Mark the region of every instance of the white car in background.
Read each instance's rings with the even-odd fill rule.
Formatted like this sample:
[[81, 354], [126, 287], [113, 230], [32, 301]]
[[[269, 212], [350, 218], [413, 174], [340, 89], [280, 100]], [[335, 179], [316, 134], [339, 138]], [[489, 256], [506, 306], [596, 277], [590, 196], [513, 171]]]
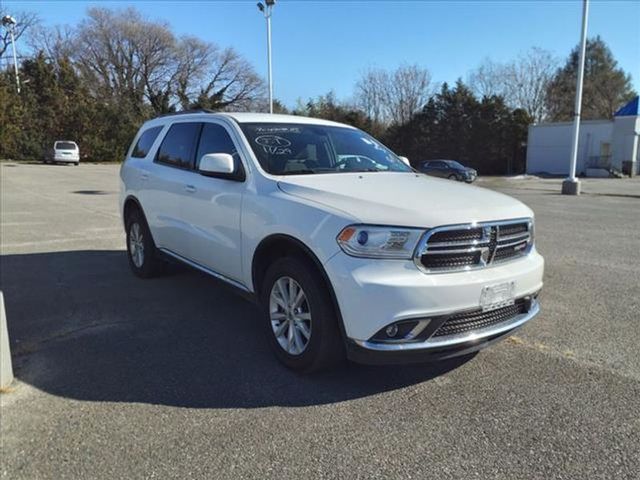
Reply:
[[45, 154], [44, 163], [68, 163], [76, 165], [79, 165], [80, 159], [80, 154], [78, 145], [74, 141], [63, 140], [55, 142], [53, 148]]
[[362, 363], [396, 363], [440, 359], [474, 352], [508, 335], [538, 314], [544, 262], [534, 247], [534, 213], [521, 202], [500, 193], [419, 174], [377, 140], [353, 127], [323, 120], [283, 115], [202, 112], [170, 115], [148, 121], [139, 129], [121, 169], [121, 210], [126, 231], [129, 263], [134, 274], [145, 278], [160, 274], [165, 259], [174, 259], [198, 269], [241, 290], [261, 305], [265, 331], [278, 358], [289, 367], [304, 372], [328, 367], [346, 357]]

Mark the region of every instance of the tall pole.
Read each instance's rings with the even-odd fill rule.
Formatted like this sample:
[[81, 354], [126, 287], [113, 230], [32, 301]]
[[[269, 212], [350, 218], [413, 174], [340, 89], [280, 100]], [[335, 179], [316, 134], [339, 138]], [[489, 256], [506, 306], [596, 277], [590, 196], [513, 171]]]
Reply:
[[11, 26], [10, 31], [13, 55], [14, 64], [14, 68], [16, 81], [17, 92], [19, 95], [20, 91], [20, 87], [19, 72], [18, 68], [16, 48], [15, 43], [14, 30], [14, 26]]
[[271, 21], [272, 5], [267, 4], [267, 10], [265, 15], [267, 24], [267, 42], [268, 70], [268, 78], [269, 100], [269, 113], [273, 114], [273, 94], [272, 71], [272, 59], [271, 36]]
[[588, 16], [589, 0], [583, 0], [582, 28], [581, 33], [581, 42], [579, 54], [577, 80], [575, 101], [573, 131], [571, 148], [570, 167], [569, 177], [563, 182], [562, 189], [563, 194], [579, 195], [580, 191], [580, 183], [576, 176], [576, 169], [579, 140], [579, 132], [581, 113], [582, 94], [586, 47]]

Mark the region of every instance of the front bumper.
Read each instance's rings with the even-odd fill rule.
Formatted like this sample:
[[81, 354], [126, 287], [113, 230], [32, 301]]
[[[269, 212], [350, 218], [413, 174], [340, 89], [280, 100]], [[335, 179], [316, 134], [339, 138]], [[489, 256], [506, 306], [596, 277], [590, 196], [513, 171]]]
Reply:
[[508, 321], [485, 328], [462, 334], [426, 340], [422, 342], [399, 344], [387, 344], [364, 341], [357, 342], [350, 339], [347, 344], [347, 353], [349, 358], [357, 363], [372, 364], [395, 364], [412, 363], [442, 360], [474, 353], [508, 336], [539, 314], [540, 306], [536, 299], [531, 305], [529, 311]]
[[371, 363], [367, 358], [376, 357], [383, 363], [395, 363], [399, 358], [405, 361], [418, 361], [450, 357], [475, 351], [507, 335], [536, 316], [539, 310], [538, 301], [532, 301], [526, 313], [487, 328], [483, 328], [462, 334], [429, 338], [424, 341], [411, 343], [382, 343], [370, 341], [375, 334], [390, 324], [400, 321], [440, 317], [479, 308], [482, 289], [487, 286], [504, 282], [514, 282], [514, 298], [532, 297], [541, 290], [544, 261], [534, 248], [529, 255], [514, 261], [478, 270], [451, 273], [427, 274], [419, 271], [412, 261], [358, 259], [339, 253], [326, 263], [325, 268], [334, 288], [344, 325], [347, 340], [349, 357], [356, 361]]
[[465, 182], [470, 183], [471, 183], [476, 180], [477, 176], [477, 173], [470, 172], [472, 173], [466, 173], [462, 175], [462, 178]]

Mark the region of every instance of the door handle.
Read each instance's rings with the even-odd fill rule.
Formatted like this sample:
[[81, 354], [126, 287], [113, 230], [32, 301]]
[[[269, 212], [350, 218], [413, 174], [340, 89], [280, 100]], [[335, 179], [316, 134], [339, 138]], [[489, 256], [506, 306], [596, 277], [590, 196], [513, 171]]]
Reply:
[[149, 174], [147, 173], [143, 173], [140, 175], [140, 179], [143, 181], [145, 181], [149, 179]]
[[189, 193], [195, 193], [196, 191], [196, 190], [195, 186], [191, 185], [186, 185], [185, 187], [185, 191]]

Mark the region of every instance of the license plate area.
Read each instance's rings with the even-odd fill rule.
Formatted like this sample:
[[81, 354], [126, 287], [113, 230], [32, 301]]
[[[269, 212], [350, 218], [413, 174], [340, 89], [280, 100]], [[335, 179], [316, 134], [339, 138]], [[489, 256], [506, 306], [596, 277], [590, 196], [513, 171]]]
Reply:
[[488, 285], [482, 288], [480, 299], [480, 306], [483, 312], [491, 311], [500, 308], [512, 305], [515, 303], [515, 281], [510, 281], [492, 285]]

